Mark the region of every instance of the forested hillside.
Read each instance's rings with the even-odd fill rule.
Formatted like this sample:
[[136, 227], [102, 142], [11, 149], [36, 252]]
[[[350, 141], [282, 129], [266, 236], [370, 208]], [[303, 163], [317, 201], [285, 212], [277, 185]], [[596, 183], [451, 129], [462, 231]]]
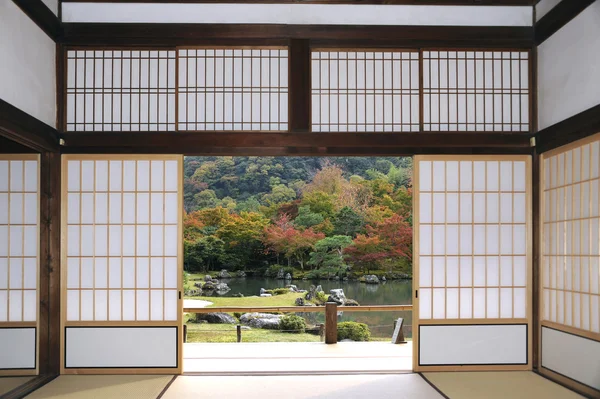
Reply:
[[255, 271], [273, 276], [284, 265], [290, 273], [312, 277], [327, 277], [384, 270], [389, 273], [410, 273], [411, 240], [411, 188], [412, 158], [370, 158], [360, 157], [338, 158], [274, 157], [186, 157], [185, 162], [185, 266], [188, 271], [206, 271], [223, 269]]

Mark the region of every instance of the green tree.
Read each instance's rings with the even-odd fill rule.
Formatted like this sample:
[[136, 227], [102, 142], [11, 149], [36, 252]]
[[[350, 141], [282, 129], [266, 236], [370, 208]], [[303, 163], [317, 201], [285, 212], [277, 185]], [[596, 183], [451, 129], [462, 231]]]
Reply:
[[294, 189], [290, 188], [283, 184], [275, 184], [272, 188], [270, 193], [263, 195], [263, 202], [269, 205], [278, 204], [288, 202], [294, 200], [296, 197], [296, 192]]
[[333, 195], [327, 194], [321, 191], [313, 191], [315, 192], [305, 193], [301, 203], [302, 206], [308, 206], [312, 212], [321, 214], [325, 218], [330, 218], [335, 212], [335, 203]]
[[348, 246], [352, 244], [352, 237], [341, 235], [336, 235], [331, 237], [327, 237], [319, 241], [315, 245], [315, 250], [310, 253], [310, 260], [306, 263], [316, 268], [323, 267], [340, 268], [344, 266], [344, 251]]
[[215, 207], [220, 203], [216, 195], [214, 190], [209, 189], [205, 189], [194, 196], [195, 208], [198, 209], [213, 208]]
[[194, 242], [184, 241], [184, 262], [188, 271], [199, 271], [206, 272], [211, 270], [215, 270], [215, 268], [224, 254], [224, 242], [220, 239], [214, 236], [208, 236], [200, 238]]
[[258, 213], [250, 212], [243, 212], [239, 215], [233, 215], [217, 230], [216, 235], [224, 241], [225, 254], [222, 258], [225, 264], [234, 268], [246, 268], [250, 262], [255, 261], [258, 256], [263, 252], [263, 247], [262, 243], [265, 229], [269, 222], [264, 216]]
[[332, 223], [334, 227], [334, 234], [354, 237], [358, 233], [363, 230], [364, 225], [364, 221], [362, 217], [351, 208], [346, 206], [341, 209], [333, 218]]
[[298, 210], [298, 214], [294, 221], [294, 224], [299, 227], [305, 228], [309, 228], [319, 224], [323, 223], [324, 219], [320, 213], [316, 213], [311, 211], [309, 206], [301, 206]]

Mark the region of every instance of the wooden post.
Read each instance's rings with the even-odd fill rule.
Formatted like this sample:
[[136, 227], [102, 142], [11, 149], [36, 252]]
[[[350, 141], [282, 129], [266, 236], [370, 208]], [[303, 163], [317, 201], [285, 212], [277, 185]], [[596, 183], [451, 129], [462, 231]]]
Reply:
[[236, 327], [237, 333], [237, 341], [238, 343], [242, 342], [242, 336], [241, 331], [242, 333], [241, 326], [242, 325], [237, 325]]
[[333, 302], [327, 302], [325, 306], [325, 323], [325, 344], [337, 344], [337, 303]]
[[325, 326], [322, 322], [320, 325], [319, 323], [319, 332], [320, 340], [323, 341], [325, 336]]
[[186, 343], [187, 341], [187, 325], [185, 324], [183, 324], [183, 342]]

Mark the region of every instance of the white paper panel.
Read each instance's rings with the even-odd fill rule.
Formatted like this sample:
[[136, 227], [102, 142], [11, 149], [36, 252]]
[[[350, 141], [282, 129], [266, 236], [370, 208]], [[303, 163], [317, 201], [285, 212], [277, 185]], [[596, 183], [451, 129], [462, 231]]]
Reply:
[[542, 366], [548, 369], [564, 375], [579, 382], [600, 390], [600, 342], [595, 341], [571, 334], [561, 332], [550, 328], [542, 327]]
[[67, 328], [66, 337], [66, 351], [65, 366], [69, 368], [86, 367], [153, 367], [168, 368], [177, 366], [177, 329], [173, 327], [160, 328], [156, 327], [124, 328]]
[[526, 325], [478, 325], [474, 326], [419, 326], [419, 365], [458, 365], [475, 364], [479, 365], [490, 364], [527, 364], [527, 329]]
[[0, 369], [34, 369], [36, 366], [36, 328], [0, 328], [0, 353], [4, 354], [0, 358]]

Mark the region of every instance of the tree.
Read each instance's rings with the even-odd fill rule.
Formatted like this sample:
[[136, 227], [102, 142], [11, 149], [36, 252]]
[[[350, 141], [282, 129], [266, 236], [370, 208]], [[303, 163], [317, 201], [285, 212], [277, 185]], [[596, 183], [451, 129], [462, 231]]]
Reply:
[[299, 227], [305, 228], [309, 228], [324, 222], [324, 219], [322, 215], [318, 213], [315, 213], [311, 211], [309, 206], [301, 206], [298, 210], [298, 214], [294, 221], [294, 224]]
[[346, 249], [346, 258], [350, 263], [359, 268], [364, 272], [369, 273], [374, 269], [379, 269], [382, 263], [387, 257], [386, 246], [377, 235], [372, 235], [368, 236], [360, 233], [354, 240], [351, 246]]
[[244, 268], [260, 254], [262, 253], [262, 244], [265, 228], [269, 222], [264, 216], [258, 213], [250, 212], [243, 212], [239, 215], [233, 214], [216, 232], [216, 236], [224, 241], [225, 254], [222, 258], [225, 264], [234, 268]]
[[357, 213], [352, 209], [348, 207], [344, 207], [333, 217], [332, 222], [334, 229], [334, 234], [354, 237], [359, 232], [363, 230], [364, 224], [363, 218]]
[[311, 182], [304, 187], [304, 195], [312, 193], [317, 191], [332, 195], [340, 193], [347, 181], [344, 179], [342, 169], [338, 166], [327, 164], [316, 173]]
[[194, 196], [195, 208], [198, 209], [213, 208], [217, 206], [219, 202], [214, 190], [207, 189], [200, 192]]
[[352, 244], [352, 237], [340, 235], [336, 235], [331, 237], [327, 237], [319, 241], [315, 245], [315, 250], [310, 253], [310, 259], [308, 264], [317, 267], [326, 267], [339, 268], [344, 266], [343, 257], [345, 248]]
[[330, 218], [335, 212], [335, 207], [334, 196], [321, 191], [313, 191], [315, 192], [305, 193], [303, 198], [301, 202], [302, 206], [308, 206], [312, 212], [321, 214], [325, 218]]
[[312, 229], [298, 230], [294, 228], [287, 215], [284, 215], [277, 220], [275, 224], [270, 226], [265, 229], [265, 237], [264, 242], [268, 249], [279, 254], [283, 254], [288, 260], [288, 265], [291, 265], [292, 258], [296, 259], [302, 269], [304, 269], [305, 257], [308, 252], [313, 249], [316, 243], [326, 236], [322, 233], [315, 233]]
[[184, 241], [184, 262], [188, 271], [201, 271], [205, 272], [213, 270], [224, 254], [224, 242], [220, 239], [214, 236], [205, 236], [193, 242]]
[[282, 203], [291, 201], [296, 198], [296, 192], [294, 189], [290, 188], [283, 184], [275, 184], [272, 188], [270, 193], [263, 195], [263, 202], [269, 205]]

